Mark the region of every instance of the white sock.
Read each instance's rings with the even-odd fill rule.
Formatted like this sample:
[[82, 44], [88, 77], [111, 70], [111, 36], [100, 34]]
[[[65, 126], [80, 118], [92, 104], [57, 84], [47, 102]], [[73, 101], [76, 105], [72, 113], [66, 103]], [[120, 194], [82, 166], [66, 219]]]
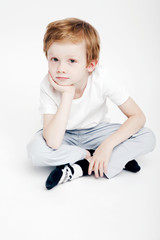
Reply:
[[67, 166], [64, 167], [64, 169], [62, 169], [63, 174], [62, 175], [61, 179], [60, 179], [58, 184], [64, 183], [65, 182], [70, 181], [77, 178], [81, 176], [83, 176], [83, 172], [81, 167], [77, 164], [74, 164], [70, 166], [74, 169], [74, 174], [72, 174], [71, 169]]
[[83, 172], [81, 167], [77, 164], [73, 164], [72, 166], [74, 170], [74, 174], [72, 175], [72, 179], [73, 179], [83, 176]]

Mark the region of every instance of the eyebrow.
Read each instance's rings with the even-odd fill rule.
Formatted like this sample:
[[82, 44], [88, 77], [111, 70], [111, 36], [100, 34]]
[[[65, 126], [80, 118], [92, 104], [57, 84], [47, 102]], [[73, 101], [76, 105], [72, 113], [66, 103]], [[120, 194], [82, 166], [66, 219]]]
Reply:
[[[69, 55], [67, 55], [66, 58], [74, 58], [79, 59], [79, 56]], [[49, 58], [50, 57], [53, 56], [59, 58], [55, 55], [57, 54], [52, 53], [48, 53]]]
[[79, 56], [70, 55], [66, 55], [66, 57], [71, 58], [69, 57], [76, 58]]

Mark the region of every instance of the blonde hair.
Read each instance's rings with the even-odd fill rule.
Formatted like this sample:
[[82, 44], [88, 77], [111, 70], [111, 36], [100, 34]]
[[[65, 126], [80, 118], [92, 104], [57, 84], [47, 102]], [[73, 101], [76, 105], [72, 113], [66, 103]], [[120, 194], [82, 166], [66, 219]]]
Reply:
[[65, 19], [56, 21], [49, 23], [46, 29], [46, 30], [43, 41], [43, 50], [47, 58], [47, 52], [52, 43], [58, 41], [65, 40], [70, 41], [74, 43], [77, 43], [82, 41], [85, 40], [86, 46], [86, 53], [87, 65], [89, 65], [92, 60], [98, 60], [99, 56], [100, 48], [100, 39], [98, 33], [94, 27], [88, 23], [82, 20], [75, 18], [67, 18]]

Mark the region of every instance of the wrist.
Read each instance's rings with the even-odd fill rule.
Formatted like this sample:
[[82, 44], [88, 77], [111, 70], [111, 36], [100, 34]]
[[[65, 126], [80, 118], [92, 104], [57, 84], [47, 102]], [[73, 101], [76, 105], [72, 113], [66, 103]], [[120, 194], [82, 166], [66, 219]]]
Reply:
[[74, 96], [74, 92], [70, 91], [72, 92], [63, 92], [62, 94], [62, 98], [66, 99], [70, 99], [73, 100]]
[[102, 143], [103, 145], [108, 147], [109, 148], [113, 150], [116, 145], [114, 141], [112, 139], [111, 140], [109, 136], [108, 138], [103, 141]]

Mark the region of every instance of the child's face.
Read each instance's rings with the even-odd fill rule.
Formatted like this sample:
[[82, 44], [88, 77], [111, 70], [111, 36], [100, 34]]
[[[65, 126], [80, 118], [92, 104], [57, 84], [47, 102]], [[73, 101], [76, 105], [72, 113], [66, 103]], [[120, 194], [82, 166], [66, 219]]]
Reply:
[[83, 81], [87, 80], [89, 73], [93, 71], [92, 67], [87, 67], [86, 54], [86, 48], [85, 43], [84, 41], [74, 44], [72, 42], [60, 41], [58, 42], [54, 42], [50, 47], [47, 52], [48, 66], [53, 79], [59, 84], [62, 85], [69, 85], [74, 84], [79, 86]]

